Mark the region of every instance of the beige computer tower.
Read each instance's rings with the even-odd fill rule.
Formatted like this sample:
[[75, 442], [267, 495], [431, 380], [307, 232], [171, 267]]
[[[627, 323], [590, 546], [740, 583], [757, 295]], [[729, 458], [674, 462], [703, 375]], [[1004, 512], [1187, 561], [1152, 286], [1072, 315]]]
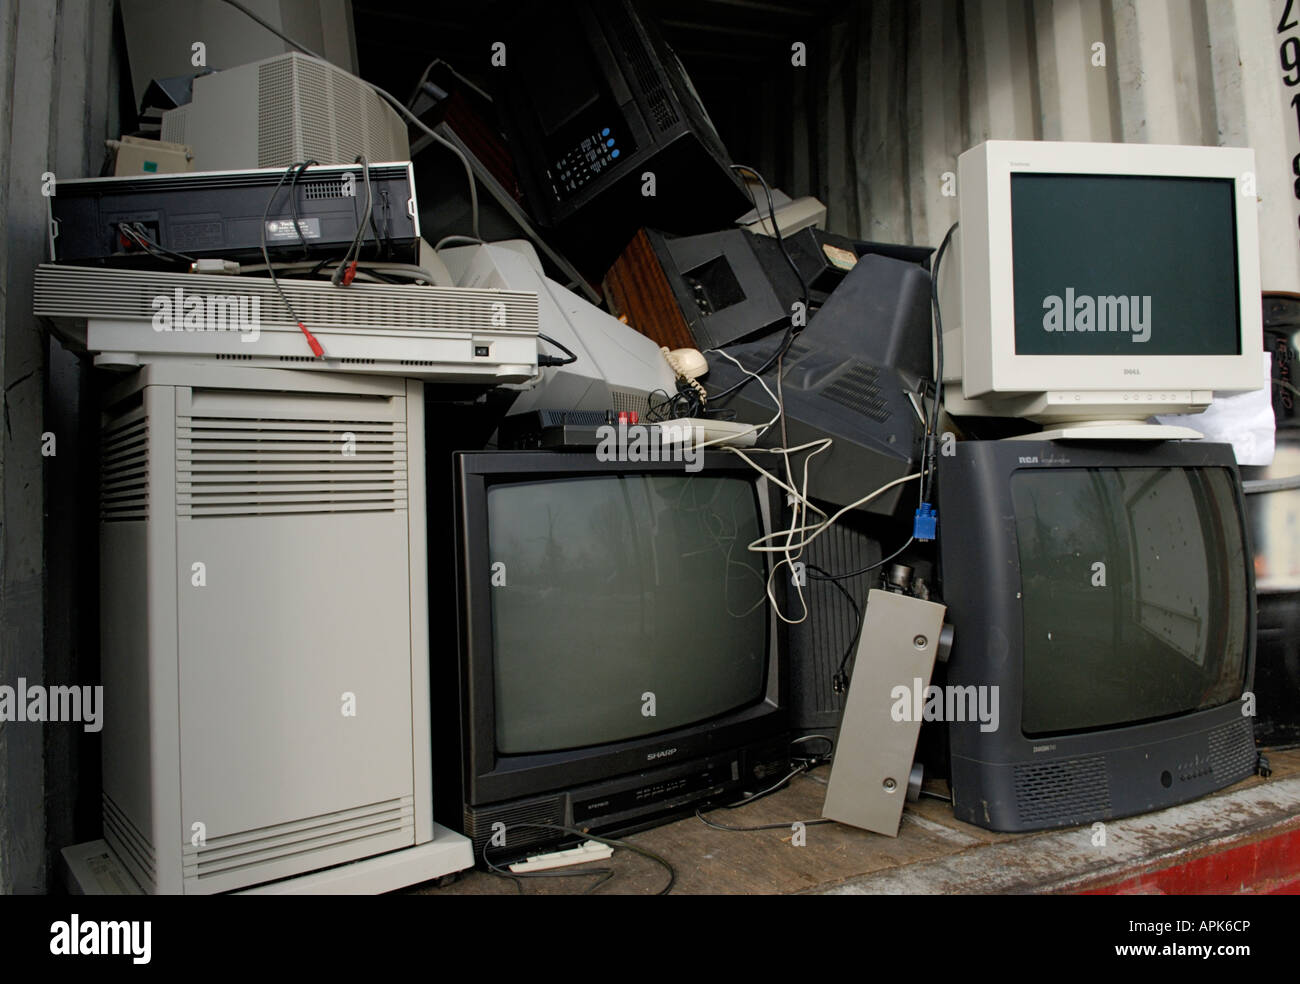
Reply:
[[[421, 845], [450, 833], [432, 824], [429, 707], [422, 386], [412, 380], [299, 371], [170, 365], [145, 367], [112, 389], [103, 406], [100, 535], [102, 673], [104, 688], [103, 817], [106, 842], [145, 891], [190, 894], [238, 890]], [[448, 862], [447, 872], [472, 863], [467, 851]]]

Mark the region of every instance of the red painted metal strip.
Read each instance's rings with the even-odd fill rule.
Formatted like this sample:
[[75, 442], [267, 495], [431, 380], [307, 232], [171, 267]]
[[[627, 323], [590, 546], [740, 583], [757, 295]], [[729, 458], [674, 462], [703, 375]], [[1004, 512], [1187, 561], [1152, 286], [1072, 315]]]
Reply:
[[1228, 847], [1172, 866], [1124, 878], [1106, 885], [1083, 890], [1078, 894], [1151, 894], [1174, 895], [1213, 894], [1300, 894], [1300, 827], [1292, 827], [1284, 832]]

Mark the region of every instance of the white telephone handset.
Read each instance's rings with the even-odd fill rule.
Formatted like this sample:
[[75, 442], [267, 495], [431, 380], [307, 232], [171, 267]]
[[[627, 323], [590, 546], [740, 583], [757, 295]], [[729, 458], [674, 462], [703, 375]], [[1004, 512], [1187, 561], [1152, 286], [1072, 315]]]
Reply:
[[670, 350], [661, 346], [661, 352], [677, 377], [695, 390], [699, 397], [701, 407], [707, 399], [707, 392], [697, 378], [708, 373], [709, 369], [707, 361], [700, 351], [690, 348], [681, 348]]
[[672, 350], [662, 347], [661, 351], [669, 365], [677, 376], [685, 381], [692, 381], [708, 373], [709, 366], [703, 354], [696, 349], [688, 348], [680, 348]]

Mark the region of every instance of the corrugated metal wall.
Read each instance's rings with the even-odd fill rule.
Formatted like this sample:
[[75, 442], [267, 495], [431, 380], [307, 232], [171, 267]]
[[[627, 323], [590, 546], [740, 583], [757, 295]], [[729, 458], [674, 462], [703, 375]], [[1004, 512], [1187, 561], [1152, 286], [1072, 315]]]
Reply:
[[[94, 458], [84, 459], [80, 409], [86, 388], [81, 365], [44, 335], [31, 312], [33, 270], [46, 254], [46, 201], [41, 191], [45, 172], [67, 177], [98, 173], [105, 138], [118, 135], [118, 68], [113, 45], [115, 4], [97, 0], [4, 0], [0, 5], [0, 273], [5, 291], [0, 299], [0, 374], [4, 384], [3, 426], [0, 436], [0, 682], [14, 687], [20, 677], [31, 683], [68, 684], [80, 681], [76, 587], [80, 558], [94, 555], [78, 507], [78, 489], [94, 488]], [[73, 816], [86, 810], [74, 785], [81, 728], [12, 722], [0, 724], [0, 892], [45, 892], [51, 874], [48, 847], [72, 843]], [[55, 457], [42, 456], [43, 433], [55, 434]]]
[[[1300, 148], [1291, 88], [1285, 87], [1279, 46], [1300, 28], [1278, 31], [1288, 0], [888, 0], [844, 7], [826, 35], [824, 64], [810, 57], [811, 79], [795, 96], [797, 123], [828, 157], [806, 180], [830, 206], [830, 227], [874, 239], [936, 245], [959, 212], [956, 198], [943, 195], [942, 180], [963, 150], [987, 139], [1042, 139], [1252, 146], [1257, 156], [1263, 282], [1266, 289], [1300, 290], [1300, 251], [1291, 159]], [[795, 159], [792, 172], [799, 184], [800, 161]], [[1292, 3], [1293, 21], [1300, 17], [1300, 3]]]

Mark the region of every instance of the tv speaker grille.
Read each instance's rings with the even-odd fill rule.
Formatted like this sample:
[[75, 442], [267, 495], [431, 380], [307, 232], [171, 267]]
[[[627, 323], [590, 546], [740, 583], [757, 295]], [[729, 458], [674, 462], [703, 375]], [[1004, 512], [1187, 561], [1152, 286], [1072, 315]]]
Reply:
[[561, 797], [546, 797], [519, 803], [512, 803], [506, 806], [477, 808], [466, 806], [464, 810], [464, 833], [473, 843], [475, 862], [482, 862], [484, 845], [489, 843], [500, 828], [493, 829], [499, 823], [504, 825], [505, 844], [489, 845], [504, 853], [511, 853], [514, 849], [555, 839], [558, 832], [529, 824], [559, 825], [564, 823], [564, 809]]
[[1247, 777], [1254, 772], [1257, 759], [1251, 718], [1244, 716], [1240, 720], [1218, 728], [1210, 734], [1209, 745], [1211, 765], [1216, 779], [1232, 781]]
[[1023, 822], [1050, 825], [1064, 825], [1081, 822], [1081, 818], [1110, 815], [1111, 807], [1108, 772], [1102, 757], [1091, 757], [1061, 761], [1016, 765], [1014, 773], [1014, 786], [1018, 818]]

